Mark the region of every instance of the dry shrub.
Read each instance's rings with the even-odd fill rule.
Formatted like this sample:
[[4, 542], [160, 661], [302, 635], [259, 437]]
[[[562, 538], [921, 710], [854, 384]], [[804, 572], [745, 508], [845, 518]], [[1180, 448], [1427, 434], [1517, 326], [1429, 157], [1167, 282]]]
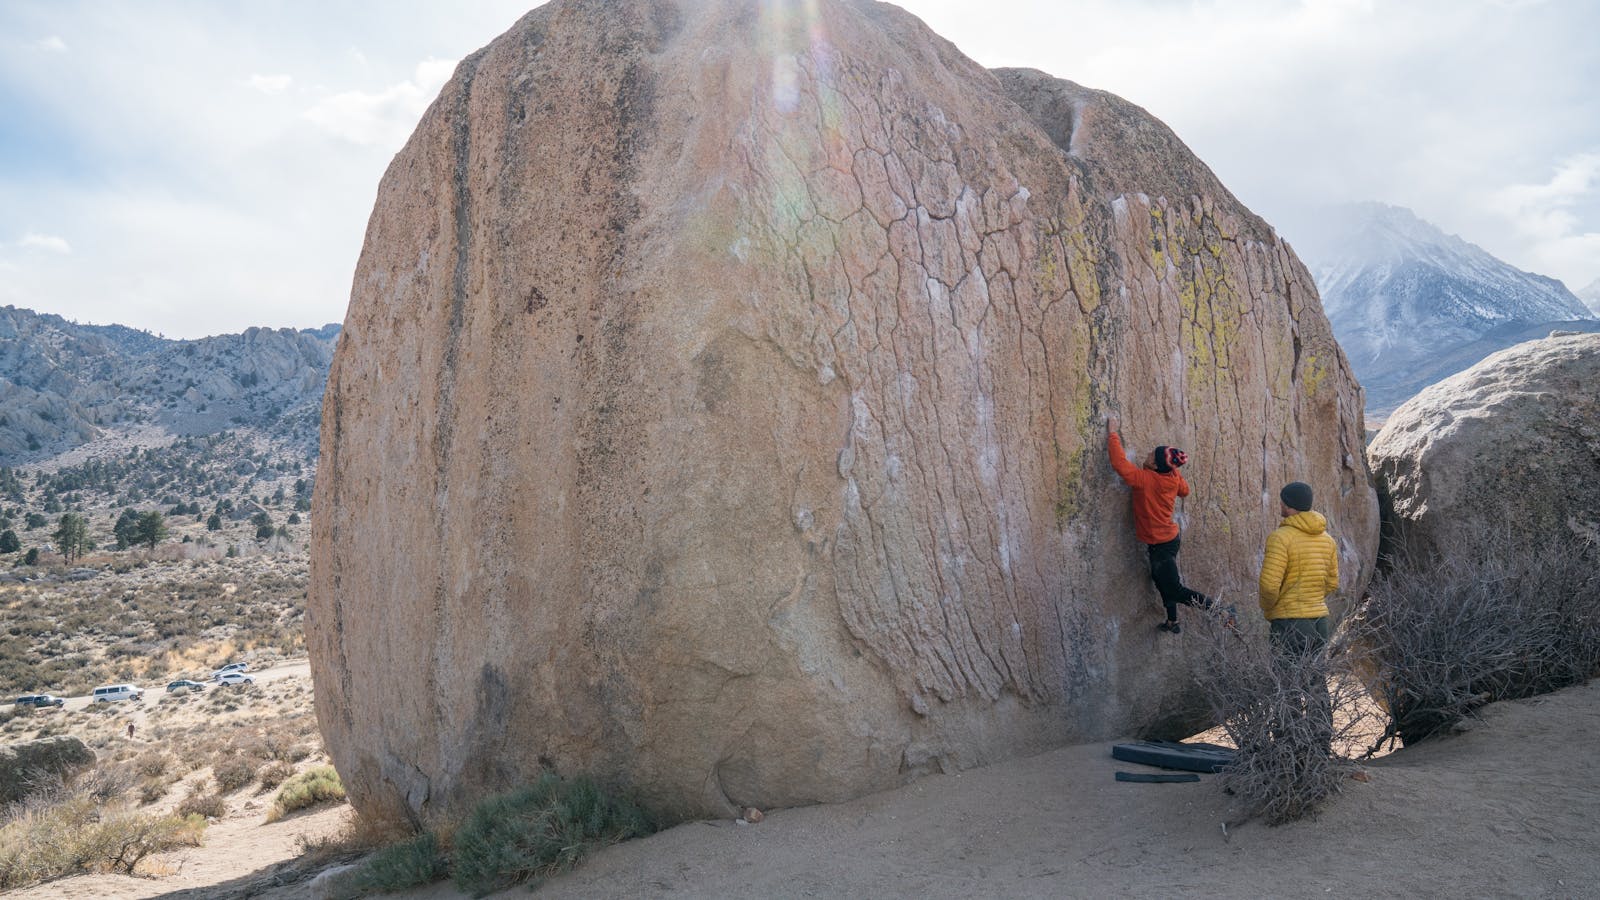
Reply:
[[268, 764], [260, 769], [256, 775], [256, 779], [264, 790], [269, 790], [276, 788], [294, 774], [294, 765], [281, 759]]
[[226, 801], [220, 793], [209, 793], [196, 784], [175, 811], [180, 817], [193, 815], [208, 819], [220, 819], [226, 816], [228, 809]]
[[137, 782], [137, 778], [131, 767], [124, 765], [102, 765], [94, 768], [85, 773], [74, 782], [74, 789], [100, 803], [106, 804], [120, 800], [134, 788]]
[[218, 760], [213, 767], [213, 776], [221, 793], [232, 793], [254, 783], [256, 778], [256, 764], [249, 758], [240, 755]]
[[154, 750], [143, 753], [133, 761], [133, 769], [138, 775], [152, 779], [158, 779], [166, 775], [170, 769], [173, 761], [171, 754], [164, 750]]
[[1207, 661], [1196, 677], [1214, 716], [1237, 749], [1232, 763], [1219, 772], [1219, 783], [1234, 796], [1241, 819], [1259, 817], [1272, 826], [1309, 816], [1337, 792], [1354, 766], [1342, 753], [1358, 743], [1354, 736], [1371, 731], [1371, 708], [1358, 681], [1343, 671], [1350, 659], [1337, 642], [1325, 653], [1291, 654], [1273, 645], [1261, 620], [1241, 621], [1236, 630], [1208, 617], [1193, 629], [1206, 650]]
[[147, 805], [166, 796], [170, 789], [171, 785], [165, 778], [147, 778], [140, 782], [138, 793], [141, 805]]
[[1485, 536], [1477, 546], [1460, 547], [1448, 557], [1427, 559], [1399, 558], [1373, 586], [1346, 623], [1345, 643], [1361, 656], [1361, 673], [1390, 716], [1389, 722], [1374, 750], [1395, 738], [1408, 745], [1447, 729], [1485, 703], [1532, 696], [1586, 681], [1600, 672], [1600, 551], [1575, 539], [1567, 544], [1520, 547], [1504, 536]]
[[417, 835], [410, 821], [353, 814], [339, 830], [329, 835], [312, 838], [304, 834], [299, 838], [303, 854], [319, 867], [352, 860], [376, 849], [411, 839]]
[[176, 847], [198, 845], [205, 821], [176, 815], [153, 815], [129, 810], [122, 804], [107, 805], [79, 787], [45, 794], [11, 809], [0, 825], [0, 891], [83, 872], [111, 871], [134, 874], [148, 855]]

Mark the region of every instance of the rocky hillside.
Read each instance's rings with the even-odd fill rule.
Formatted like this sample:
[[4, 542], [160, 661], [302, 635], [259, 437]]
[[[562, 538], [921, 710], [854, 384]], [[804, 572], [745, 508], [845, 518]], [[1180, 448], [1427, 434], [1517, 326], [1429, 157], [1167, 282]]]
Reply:
[[1578, 291], [1576, 295], [1591, 311], [1600, 317], [1600, 279], [1597, 279], [1586, 287]]
[[111, 429], [150, 425], [175, 436], [208, 435], [227, 429], [258, 429], [314, 458], [323, 388], [339, 326], [303, 330], [251, 328], [242, 333], [179, 342], [121, 326], [80, 325], [57, 316], [9, 307], [0, 308], [0, 466], [38, 461], [89, 442]]
[[[1367, 394], [1367, 412], [1382, 416], [1430, 382], [1468, 367], [1490, 353], [1549, 330], [1600, 330], [1592, 312], [1558, 280], [1519, 270], [1458, 237], [1446, 234], [1407, 209], [1367, 202], [1335, 209], [1323, 218], [1321, 229], [1304, 235], [1298, 245], [1307, 258], [1335, 332]], [[1443, 360], [1451, 360], [1447, 371], [1439, 368]]]

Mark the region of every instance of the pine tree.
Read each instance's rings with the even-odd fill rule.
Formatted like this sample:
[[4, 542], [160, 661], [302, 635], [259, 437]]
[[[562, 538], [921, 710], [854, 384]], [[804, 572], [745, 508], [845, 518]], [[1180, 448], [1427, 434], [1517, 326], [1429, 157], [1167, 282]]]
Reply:
[[87, 526], [83, 517], [75, 513], [67, 513], [61, 516], [54, 537], [65, 562], [69, 565], [83, 554], [87, 544]]
[[139, 543], [143, 543], [152, 549], [163, 539], [167, 536], [168, 532], [163, 514], [157, 510], [152, 510], [142, 514], [138, 517], [137, 530], [137, 538]]
[[113, 532], [116, 539], [116, 550], [123, 550], [139, 542], [138, 537], [139, 515], [131, 506], [123, 509], [113, 527]]

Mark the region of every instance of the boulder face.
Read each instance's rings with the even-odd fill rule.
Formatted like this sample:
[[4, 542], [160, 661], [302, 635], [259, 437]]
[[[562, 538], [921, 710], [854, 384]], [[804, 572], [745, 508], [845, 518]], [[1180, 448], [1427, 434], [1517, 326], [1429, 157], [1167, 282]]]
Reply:
[[1370, 445], [1369, 458], [1386, 496], [1389, 524], [1398, 547], [1422, 556], [1480, 546], [1487, 535], [1514, 547], [1578, 541], [1600, 542], [1600, 372], [1600, 334], [1567, 334], [1527, 342], [1496, 353], [1469, 369], [1429, 387], [1396, 410]]
[[1119, 410], [1134, 453], [1164, 442], [1189, 450], [1184, 575], [1206, 591], [1252, 584], [1282, 482], [1310, 480], [1338, 536], [1348, 585], [1364, 584], [1376, 552], [1377, 507], [1362, 452], [1362, 399], [1303, 266], [1164, 126], [1130, 103], [1031, 71], [986, 71], [900, 9], [872, 2], [561, 0], [537, 9], [461, 65], [381, 182], [325, 401], [307, 629], [322, 732], [352, 798], [361, 810], [433, 821], [548, 768], [626, 783], [663, 811], [692, 815], [847, 799], [929, 772], [972, 766], [1077, 741], [1197, 725], [1185, 642], [1155, 632], [1160, 612], [1122, 486], [1105, 460], [1105, 414]]

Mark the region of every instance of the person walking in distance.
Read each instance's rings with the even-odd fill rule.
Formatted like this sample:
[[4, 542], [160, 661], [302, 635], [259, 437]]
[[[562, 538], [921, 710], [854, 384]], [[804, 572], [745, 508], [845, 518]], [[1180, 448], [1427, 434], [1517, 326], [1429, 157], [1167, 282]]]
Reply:
[[1261, 610], [1269, 623], [1270, 639], [1276, 651], [1292, 666], [1311, 674], [1306, 689], [1307, 714], [1314, 716], [1326, 750], [1332, 735], [1331, 703], [1321, 663], [1330, 637], [1329, 614], [1326, 598], [1339, 588], [1338, 549], [1335, 540], [1327, 533], [1325, 516], [1313, 510], [1313, 489], [1304, 482], [1292, 482], [1280, 491], [1280, 517], [1283, 523], [1268, 536], [1258, 585]]
[[1126, 456], [1119, 433], [1120, 417], [1110, 416], [1108, 420], [1108, 454], [1113, 469], [1131, 489], [1136, 538], [1147, 546], [1151, 576], [1160, 595], [1167, 616], [1159, 628], [1174, 635], [1181, 632], [1176, 609], [1181, 604], [1210, 610], [1215, 604], [1211, 598], [1183, 584], [1179, 573], [1180, 528], [1173, 518], [1176, 500], [1190, 493], [1189, 485], [1178, 470], [1187, 462], [1187, 454], [1175, 447], [1159, 446], [1146, 455], [1142, 467], [1135, 467]]

